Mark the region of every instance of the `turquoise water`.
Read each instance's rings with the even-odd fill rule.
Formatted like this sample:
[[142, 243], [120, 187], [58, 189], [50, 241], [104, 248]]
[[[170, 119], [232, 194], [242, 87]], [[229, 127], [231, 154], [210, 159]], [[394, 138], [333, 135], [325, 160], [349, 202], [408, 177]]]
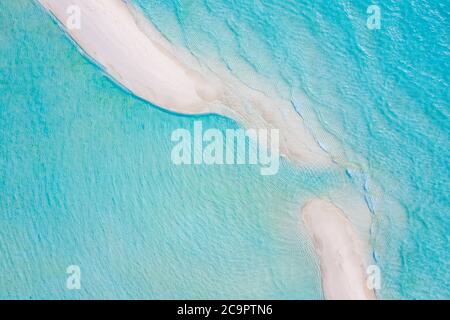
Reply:
[[381, 296], [387, 298], [450, 298], [449, 201], [449, 92], [448, 88], [450, 64], [449, 35], [449, 4], [441, 1], [400, 2], [396, 1], [378, 1], [381, 11], [381, 30], [369, 30], [366, 25], [368, 3], [364, 1], [291, 1], [262, 0], [248, 1], [162, 1], [135, 0], [164, 34], [173, 42], [189, 48], [198, 57], [212, 65], [218, 61], [227, 65], [228, 69], [249, 85], [258, 85], [259, 77], [269, 79], [279, 95], [292, 100], [306, 119], [320, 141], [336, 145], [347, 153], [340, 163], [359, 173], [353, 175], [354, 183], [367, 191], [368, 202], [376, 214], [372, 237], [377, 263], [381, 267], [383, 278]]
[[[237, 124], [219, 116], [183, 117], [163, 112], [123, 91], [78, 52], [76, 48], [46, 13], [31, 0], [1, 1], [0, 16], [2, 35], [0, 39], [1, 90], [0, 223], [0, 298], [321, 298], [321, 293], [317, 267], [309, 245], [298, 231], [298, 206], [305, 199], [331, 186], [344, 175], [338, 172], [314, 172], [292, 168], [282, 162], [279, 175], [263, 177], [255, 166], [173, 166], [170, 159], [171, 133], [176, 128], [191, 128], [195, 120], [201, 119], [205, 127], [232, 128]], [[70, 265], [79, 265], [81, 269], [81, 290], [66, 290], [66, 268]]]
[[[191, 129], [194, 121], [202, 119], [204, 126], [224, 129], [237, 126], [233, 121], [219, 116], [185, 117], [165, 112], [123, 91], [78, 51], [53, 20], [32, 0], [0, 1], [0, 249], [0, 298], [322, 298], [318, 268], [308, 239], [299, 228], [298, 209], [310, 196], [346, 187], [364, 191], [375, 215], [372, 236], [375, 258], [382, 271], [382, 287], [379, 293], [383, 298], [449, 298], [449, 180], [448, 69], [448, 6], [432, 1], [404, 5], [383, 1], [381, 30], [368, 30], [365, 25], [367, 3], [360, 1], [344, 2], [316, 1], [306, 4], [294, 1], [157, 1], [135, 0], [159, 29], [173, 42], [186, 47], [207, 64], [221, 63], [248, 85], [257, 86], [270, 78], [275, 94], [291, 99], [319, 139], [333, 151], [346, 150], [339, 158], [343, 170], [314, 172], [282, 162], [279, 175], [261, 176], [254, 166], [172, 166], [170, 133], [178, 127]], [[81, 290], [66, 290], [67, 265], [80, 265], [82, 275]]]

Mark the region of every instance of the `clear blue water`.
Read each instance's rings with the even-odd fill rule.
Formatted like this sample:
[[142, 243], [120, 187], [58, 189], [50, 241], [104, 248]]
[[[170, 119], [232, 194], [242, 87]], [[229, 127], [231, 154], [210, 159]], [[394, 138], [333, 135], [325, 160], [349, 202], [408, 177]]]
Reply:
[[[198, 118], [207, 126], [223, 129], [237, 126], [233, 121], [217, 116], [185, 117], [164, 112], [122, 90], [82, 55], [48, 15], [31, 0], [0, 1], [0, 298], [322, 298], [316, 261], [307, 238], [298, 228], [298, 209], [309, 196], [348, 186], [364, 192], [374, 212], [372, 239], [375, 260], [382, 270], [381, 298], [449, 298], [449, 169], [448, 74], [449, 67], [448, 4], [435, 1], [402, 3], [383, 1], [381, 30], [366, 29], [366, 2], [311, 1], [305, 4], [298, 1], [165, 1], [134, 0], [172, 43], [186, 47], [204, 63], [220, 63], [249, 85], [258, 86], [261, 79], [270, 79], [276, 94], [292, 100], [319, 140], [338, 156], [343, 170], [316, 172], [283, 164], [278, 176], [260, 177], [258, 168], [247, 166], [173, 166], [170, 161], [170, 132], [179, 127], [190, 128]], [[67, 265], [78, 264], [82, 271], [82, 289], [71, 291], [65, 288]]]

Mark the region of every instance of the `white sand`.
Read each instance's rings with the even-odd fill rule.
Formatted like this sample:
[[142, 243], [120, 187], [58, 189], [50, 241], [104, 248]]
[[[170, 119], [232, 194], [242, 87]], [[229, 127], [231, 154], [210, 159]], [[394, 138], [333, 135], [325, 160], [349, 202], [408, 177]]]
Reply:
[[66, 30], [86, 53], [106, 69], [110, 75], [124, 86], [137, 95], [160, 106], [166, 107], [174, 111], [194, 113], [209, 111], [205, 108], [204, 100], [213, 99], [218, 95], [217, 88], [211, 86], [203, 79], [194, 77], [185, 69], [148, 39], [137, 27], [134, 19], [125, 3], [119, 0], [38, 0], [55, 15], [63, 25], [67, 27], [69, 20], [68, 7], [76, 5], [81, 9], [81, 29]]
[[319, 258], [323, 290], [326, 299], [334, 300], [338, 299], [348, 300], [356, 300], [377, 299], [373, 290], [369, 290], [366, 283], [366, 270], [364, 245], [358, 237], [351, 224], [342, 211], [330, 202], [320, 199], [313, 199], [302, 208], [302, 218], [307, 228], [311, 235], [316, 252]]
[[[263, 93], [246, 86], [229, 74], [218, 72], [213, 73], [198, 63], [195, 58], [184, 52], [183, 60], [178, 53], [183, 49], [176, 48], [164, 38], [148, 20], [139, 17], [139, 12], [121, 0], [37, 0], [54, 15], [83, 50], [89, 56], [102, 66], [111, 77], [136, 95], [161, 107], [175, 112], [187, 114], [215, 113], [233, 118], [248, 128], [275, 128], [280, 130], [280, 152], [295, 162], [311, 166], [332, 166], [332, 160], [319, 146], [289, 102], [271, 98]], [[68, 30], [68, 7], [77, 5], [81, 10], [81, 29]]]

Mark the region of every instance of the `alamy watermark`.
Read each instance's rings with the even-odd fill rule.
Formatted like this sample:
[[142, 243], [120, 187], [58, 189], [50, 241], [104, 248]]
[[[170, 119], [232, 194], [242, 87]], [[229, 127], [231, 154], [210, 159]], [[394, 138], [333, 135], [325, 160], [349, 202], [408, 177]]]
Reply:
[[203, 131], [203, 123], [200, 121], [194, 121], [193, 135], [190, 130], [180, 128], [173, 131], [171, 135], [171, 141], [176, 143], [173, 147], [171, 153], [171, 160], [176, 165], [198, 165], [202, 164], [211, 165], [241, 165], [245, 164], [254, 165], [259, 165], [261, 175], [273, 175], [277, 173], [279, 169], [279, 129], [226, 129], [225, 134], [220, 130], [212, 128]]
[[368, 289], [373, 290], [380, 290], [381, 288], [381, 273], [380, 268], [376, 265], [369, 265], [366, 270], [367, 277], [366, 280], [366, 284]]
[[75, 5], [70, 5], [69, 7], [68, 5], [66, 12], [68, 16], [67, 20], [66, 21], [66, 27], [70, 30], [80, 30], [81, 28], [81, 9], [79, 6]]
[[77, 265], [71, 265], [67, 267], [66, 272], [66, 273], [70, 275], [67, 277], [66, 284], [66, 288], [70, 290], [77, 290], [81, 289], [81, 270], [79, 266]]
[[367, 9], [367, 14], [369, 14], [366, 24], [368, 29], [371, 30], [376, 30], [381, 29], [381, 10], [379, 6], [377, 5], [370, 5]]

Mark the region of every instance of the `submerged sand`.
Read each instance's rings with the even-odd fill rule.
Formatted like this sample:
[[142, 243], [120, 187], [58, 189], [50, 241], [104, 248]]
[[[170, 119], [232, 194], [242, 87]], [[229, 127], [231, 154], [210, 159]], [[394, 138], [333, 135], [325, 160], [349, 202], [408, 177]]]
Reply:
[[[214, 113], [229, 117], [241, 123], [244, 127], [256, 129], [265, 128], [280, 129], [280, 152], [293, 161], [310, 166], [331, 166], [332, 162], [327, 153], [322, 150], [306, 127], [302, 119], [296, 112], [289, 101], [269, 97], [264, 93], [248, 87], [226, 72], [214, 73], [198, 63], [196, 59], [181, 49], [175, 47], [160, 34], [148, 20], [138, 16], [142, 14], [129, 4], [121, 0], [38, 0], [45, 8], [51, 12], [85, 53], [94, 60], [116, 81], [138, 96], [158, 106], [177, 113], [190, 114]], [[81, 29], [69, 28], [71, 13], [67, 8], [77, 6], [81, 13]]]

